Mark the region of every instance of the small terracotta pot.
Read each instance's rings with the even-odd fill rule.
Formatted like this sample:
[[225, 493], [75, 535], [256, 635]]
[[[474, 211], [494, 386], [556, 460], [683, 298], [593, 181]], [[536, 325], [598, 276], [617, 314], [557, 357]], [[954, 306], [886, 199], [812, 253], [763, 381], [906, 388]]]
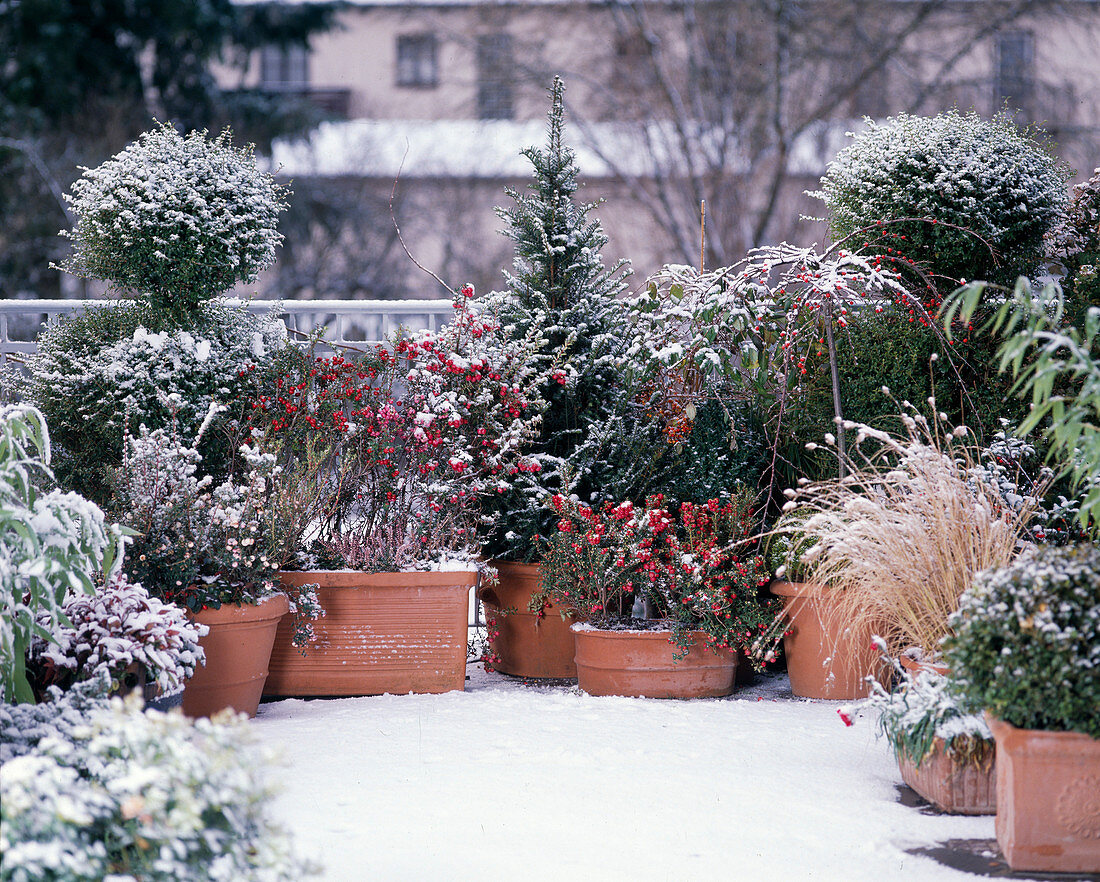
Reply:
[[784, 638], [784, 650], [793, 694], [802, 697], [835, 700], [853, 700], [865, 697], [870, 693], [864, 678], [880, 673], [881, 667], [878, 651], [871, 643], [871, 633], [867, 631], [857, 633], [830, 628], [831, 599], [829, 589], [814, 583], [773, 582], [770, 588], [771, 593], [787, 600], [789, 632]]
[[316, 583], [325, 615], [313, 623], [316, 639], [302, 649], [293, 645], [293, 624], [289, 619], [278, 628], [265, 693], [274, 696], [359, 696], [392, 693], [438, 693], [464, 689], [467, 645], [469, 591], [477, 583], [477, 571], [385, 573], [367, 573], [351, 571], [279, 572], [280, 581], [289, 587]]
[[290, 608], [286, 595], [276, 594], [255, 605], [224, 605], [218, 609], [209, 609], [190, 615], [192, 619], [211, 628], [209, 633], [199, 640], [205, 652], [206, 664], [198, 667], [185, 686], [182, 702], [182, 712], [191, 717], [209, 716], [227, 707], [250, 716], [255, 716], [268, 673], [268, 665], [278, 624]]
[[945, 664], [918, 661], [908, 656], [902, 655], [898, 659], [902, 667], [914, 677], [923, 672], [932, 672], [944, 676], [949, 675], [949, 669]]
[[532, 597], [539, 589], [542, 568], [537, 564], [493, 561], [499, 573], [499, 585], [479, 588], [478, 596], [485, 608], [486, 622], [490, 626], [492, 651], [500, 658], [493, 663], [493, 668], [502, 673], [529, 678], [576, 678], [574, 639], [569, 627], [577, 620], [569, 613], [563, 620], [561, 608], [552, 603], [539, 615], [528, 610]]
[[989, 762], [985, 764], [967, 762], [946, 751], [943, 740], [938, 738], [918, 768], [908, 756], [898, 754], [897, 761], [903, 781], [921, 796], [942, 812], [966, 815], [990, 815], [996, 812], [996, 794], [995, 761], [992, 755], [993, 748], [990, 744]]
[[1082, 733], [1019, 729], [1005, 722], [987, 717], [996, 741], [997, 753], [997, 798], [996, 837], [1008, 864], [1014, 870], [1057, 872], [1100, 872], [1100, 741]]
[[737, 652], [704, 647], [704, 632], [691, 632], [696, 642], [682, 660], [672, 658], [681, 649], [670, 641], [670, 631], [621, 631], [601, 630], [578, 624], [573, 629], [576, 646], [576, 663], [580, 688], [590, 695], [685, 699], [727, 696], [734, 690]]

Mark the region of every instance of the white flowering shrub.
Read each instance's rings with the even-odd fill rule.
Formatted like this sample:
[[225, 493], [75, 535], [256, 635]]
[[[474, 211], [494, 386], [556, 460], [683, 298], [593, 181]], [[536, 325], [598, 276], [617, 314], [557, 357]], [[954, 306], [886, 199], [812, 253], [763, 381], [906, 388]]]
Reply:
[[56, 683], [63, 686], [96, 678], [102, 670], [109, 677], [112, 689], [119, 690], [123, 685], [123, 676], [131, 665], [139, 666], [150, 684], [155, 684], [163, 695], [179, 691], [205, 657], [198, 639], [207, 632], [206, 626], [191, 621], [181, 608], [150, 596], [140, 583], [132, 583], [124, 575], [116, 574], [92, 594], [70, 593], [61, 606], [69, 624], [54, 625], [50, 642], [37, 638], [31, 646], [29, 666], [40, 683]]
[[68, 592], [93, 593], [96, 572], [111, 573], [120, 562], [122, 536], [117, 526], [108, 526], [101, 509], [75, 493], [58, 491], [42, 492], [41, 486], [52, 482], [49, 434], [44, 416], [32, 406], [0, 406], [0, 671], [0, 701], [33, 701], [33, 693], [25, 675], [25, 656], [34, 635], [47, 638], [53, 628], [66, 622], [62, 605]]
[[0, 764], [33, 751], [42, 740], [52, 736], [71, 740], [71, 730], [85, 726], [91, 711], [106, 705], [111, 687], [110, 677], [105, 670], [101, 670], [91, 679], [77, 683], [64, 692], [57, 686], [48, 687], [42, 701], [36, 704], [10, 704], [0, 701]]
[[828, 205], [830, 228], [838, 240], [860, 231], [850, 247], [864, 246], [900, 267], [913, 259], [941, 278], [938, 288], [949, 290], [961, 280], [984, 279], [1006, 283], [1036, 270], [1043, 256], [1043, 237], [1058, 219], [1066, 203], [1067, 169], [1027, 132], [1019, 130], [1008, 116], [999, 115], [990, 120], [952, 110], [928, 118], [902, 114], [879, 123], [868, 119], [866, 128], [830, 163], [816, 195]]
[[1084, 545], [1032, 549], [1007, 566], [991, 569], [979, 574], [959, 601], [959, 609], [949, 620], [954, 633], [944, 643], [945, 657], [967, 696], [994, 716], [1020, 728], [1083, 732], [1100, 739], [1100, 586], [1100, 546]]
[[243, 716], [191, 721], [179, 714], [142, 713], [116, 699], [107, 707], [92, 711], [85, 724], [41, 741], [35, 749], [0, 766], [0, 847], [4, 855], [4, 879], [14, 882], [64, 882], [109, 879], [113, 882], [230, 882], [300, 880], [318, 869], [294, 856], [287, 834], [274, 824], [265, 810], [272, 793], [262, 769], [272, 756], [258, 750]]
[[66, 198], [77, 221], [73, 230], [64, 234], [73, 242], [73, 255], [60, 267], [81, 276], [106, 280], [140, 295], [147, 295], [155, 305], [186, 316], [204, 301], [230, 289], [237, 282], [249, 282], [275, 261], [275, 249], [282, 237], [276, 230], [278, 214], [287, 208], [285, 189], [257, 168], [251, 147], [233, 148], [228, 130], [211, 140], [205, 131], [182, 136], [168, 123], [148, 132], [98, 168], [85, 170]]
[[[37, 355], [28, 362], [30, 376], [23, 394], [47, 415], [57, 451], [56, 471], [62, 484], [102, 503], [106, 502], [108, 472], [121, 463], [124, 435], [143, 424], [154, 430], [175, 423], [186, 438], [195, 436], [213, 401], [228, 405], [248, 397], [286, 342], [285, 326], [274, 315], [256, 316], [241, 308], [206, 303], [185, 327], [176, 326], [155, 310], [141, 304], [89, 309], [86, 313], [48, 325], [39, 338]], [[232, 409], [219, 414], [203, 445], [204, 464], [208, 471], [225, 473], [232, 452], [222, 425], [236, 414]]]

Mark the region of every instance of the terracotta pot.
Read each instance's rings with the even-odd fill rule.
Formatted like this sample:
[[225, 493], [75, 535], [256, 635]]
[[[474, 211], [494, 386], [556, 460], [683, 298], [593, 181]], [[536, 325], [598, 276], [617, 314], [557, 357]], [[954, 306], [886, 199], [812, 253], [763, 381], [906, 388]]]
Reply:
[[577, 620], [569, 613], [563, 621], [561, 608], [552, 603], [539, 615], [528, 610], [532, 597], [539, 589], [541, 570], [539, 564], [531, 564], [493, 561], [499, 573], [499, 585], [479, 588], [478, 596], [485, 608], [486, 623], [489, 627], [492, 651], [500, 658], [492, 664], [495, 670], [510, 675], [534, 678], [576, 678], [574, 639], [569, 627]]
[[696, 643], [684, 658], [678, 661], [672, 656], [680, 650], [670, 639], [670, 631], [616, 631], [596, 629], [585, 625], [576, 625], [573, 629], [576, 646], [576, 663], [580, 688], [590, 695], [685, 699], [727, 696], [734, 690], [737, 656], [734, 651], [708, 649], [704, 651], [702, 632], [691, 632]]
[[943, 664], [918, 661], [908, 656], [901, 655], [898, 660], [902, 667], [914, 677], [923, 672], [929, 671], [943, 676], [947, 676], [949, 672], [949, 668]]
[[871, 633], [828, 628], [831, 608], [829, 588], [812, 583], [772, 582], [771, 593], [785, 599], [790, 633], [784, 636], [784, 650], [793, 694], [802, 697], [836, 700], [852, 700], [865, 697], [870, 693], [864, 678], [880, 672], [881, 664], [877, 650], [871, 645]]
[[942, 812], [966, 815], [990, 815], [996, 812], [996, 794], [995, 763], [991, 744], [987, 763], [967, 762], [947, 752], [942, 739], [937, 738], [930, 753], [926, 755], [918, 768], [909, 757], [898, 754], [897, 761], [902, 778], [905, 783]]
[[292, 643], [292, 621], [283, 622], [276, 636], [265, 694], [275, 696], [358, 696], [391, 693], [438, 693], [464, 689], [467, 645], [469, 591], [477, 583], [477, 571], [386, 573], [367, 573], [351, 571], [280, 572], [279, 577], [284, 585], [320, 584], [317, 594], [326, 614], [313, 623], [316, 639], [301, 650]]
[[1058, 872], [1100, 872], [1100, 741], [1082, 733], [1019, 729], [1005, 722], [988, 718], [997, 744], [997, 790], [996, 837], [1008, 864], [1014, 870]]
[[277, 625], [290, 608], [286, 595], [277, 594], [256, 605], [224, 605], [217, 610], [209, 609], [191, 615], [192, 619], [211, 628], [209, 633], [199, 641], [206, 654], [206, 664], [198, 667], [185, 686], [182, 702], [182, 712], [191, 717], [209, 716], [227, 707], [255, 717], [268, 672], [268, 666]]

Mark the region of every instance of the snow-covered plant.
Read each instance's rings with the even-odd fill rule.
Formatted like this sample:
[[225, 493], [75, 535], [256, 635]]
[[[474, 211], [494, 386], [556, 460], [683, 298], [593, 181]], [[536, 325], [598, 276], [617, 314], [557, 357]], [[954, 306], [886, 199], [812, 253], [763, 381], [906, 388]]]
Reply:
[[54, 481], [50, 466], [50, 439], [44, 416], [32, 406], [16, 405], [0, 407], [0, 671], [0, 701], [33, 701], [33, 694], [25, 675], [25, 655], [34, 636], [49, 640], [53, 628], [66, 623], [62, 604], [68, 592], [93, 593], [96, 573], [111, 574], [121, 562], [122, 535], [117, 526], [108, 525], [101, 509], [75, 493], [41, 489]]
[[455, 302], [455, 319], [438, 331], [397, 338], [390, 346], [379, 345], [356, 360], [340, 355], [320, 359], [305, 353], [284, 359], [285, 372], [253, 402], [249, 427], [281, 473], [270, 485], [268, 504], [280, 529], [268, 533], [276, 562], [301, 566], [297, 554], [310, 549], [320, 562], [338, 560], [364, 570], [420, 569], [446, 553], [476, 550], [476, 521], [481, 501], [505, 490], [517, 475], [538, 472], [539, 462], [524, 455], [524, 446], [537, 430], [542, 404], [537, 392], [546, 375], [540, 362], [532, 357], [528, 338], [508, 339], [491, 314], [474, 312], [468, 300], [473, 291], [467, 287]]
[[485, 540], [488, 555], [516, 560], [533, 560], [535, 553], [535, 536], [548, 533], [552, 518], [545, 504], [549, 494], [573, 480], [571, 491], [587, 499], [600, 491], [590, 476], [609, 471], [585, 458], [595, 450], [578, 451], [593, 425], [611, 416], [624, 393], [616, 358], [623, 345], [624, 309], [617, 296], [623, 292], [629, 270], [623, 261], [607, 269], [600, 254], [607, 240], [599, 221], [590, 216], [596, 205], [576, 202], [579, 172], [574, 151], [564, 144], [564, 85], [556, 77], [550, 91], [549, 134], [546, 150], [530, 147], [523, 151], [533, 166], [533, 179], [527, 191], [506, 190], [515, 205], [497, 211], [508, 226], [504, 233], [516, 246], [512, 271], [504, 273], [508, 290], [489, 295], [489, 307], [504, 325], [507, 338], [524, 339], [538, 333], [544, 340], [540, 355], [548, 375], [538, 391], [548, 403], [539, 432], [529, 451], [542, 470], [517, 476], [507, 490], [486, 503], [491, 522]]
[[778, 612], [777, 601], [758, 598], [758, 588], [771, 579], [763, 559], [747, 541], [752, 529], [751, 495], [744, 493], [734, 499], [713, 499], [702, 505], [683, 503], [675, 514], [665, 507], [665, 499], [654, 495], [642, 506], [608, 503], [597, 509], [555, 493], [550, 501], [558, 526], [543, 545], [541, 589], [530, 602], [535, 612], [549, 599], [563, 609], [573, 609], [582, 619], [602, 625], [644, 628], [647, 624], [669, 629], [682, 654], [694, 643], [690, 632], [702, 632], [707, 646], [723, 649], [746, 649]]
[[137, 711], [137, 704], [115, 700], [108, 706], [92, 711], [83, 725], [42, 740], [34, 750], [0, 765], [0, 838], [6, 878], [23, 882], [72, 882], [110, 879], [114, 882], [196, 882], [210, 880], [296, 881], [318, 870], [293, 854], [288, 835], [272, 821], [267, 811], [272, 794], [264, 766], [273, 758], [257, 747], [242, 715], [192, 721], [181, 715]]
[[[807, 483], [785, 492], [789, 499], [784, 508], [803, 518], [791, 528], [810, 546], [801, 553], [801, 563], [812, 582], [828, 586], [835, 604], [830, 612], [840, 634], [846, 630], [879, 634], [893, 657], [914, 646], [931, 655], [950, 631], [948, 620], [975, 574], [989, 567], [1007, 564], [1015, 557], [1031, 513], [1026, 507], [1017, 512], [1002, 496], [997, 485], [986, 480], [975, 468], [978, 453], [965, 427], [951, 428], [942, 415], [930, 422], [911, 407], [900, 415], [906, 434], [899, 436], [856, 423], [849, 424], [857, 439], [848, 461], [849, 473], [845, 479]], [[825, 439], [831, 447], [837, 440], [831, 435]]]
[[1088, 305], [1100, 306], [1100, 167], [1097, 167], [1092, 177], [1075, 186], [1067, 214], [1050, 233], [1048, 240], [1049, 253], [1060, 266], [1064, 276], [1062, 283], [1074, 312], [1083, 314]]
[[989, 120], [952, 110], [928, 118], [903, 114], [878, 122], [872, 120], [829, 165], [816, 196], [828, 205], [830, 229], [838, 240], [856, 234], [855, 244], [886, 259], [895, 268], [904, 269], [911, 260], [928, 268], [936, 278], [936, 286], [942, 293], [971, 278], [1008, 282], [1037, 270], [1043, 254], [1043, 238], [1064, 209], [1069, 171], [1030, 132], [1021, 130], [1003, 113]]
[[[226, 405], [250, 397], [259, 375], [266, 371], [285, 344], [286, 328], [274, 315], [255, 316], [243, 308], [211, 303], [203, 305], [184, 327], [144, 304], [121, 304], [91, 308], [81, 315], [48, 324], [39, 338], [37, 355], [28, 361], [30, 375], [24, 395], [46, 413], [57, 450], [56, 468], [61, 482], [104, 504], [107, 498], [107, 474], [122, 461], [124, 435], [142, 424], [153, 430], [176, 423], [185, 437], [195, 436], [213, 401]], [[232, 452], [222, 425], [237, 414], [227, 410], [203, 437], [204, 466], [210, 473], [225, 474]]]
[[47, 688], [43, 700], [36, 704], [10, 704], [0, 701], [0, 765], [34, 750], [41, 741], [50, 736], [71, 741], [71, 730], [85, 726], [92, 710], [107, 705], [112, 682], [107, 671], [100, 669], [92, 679], [76, 683], [69, 689], [64, 691], [55, 685]]
[[257, 168], [251, 147], [233, 148], [228, 129], [212, 140], [205, 131], [182, 136], [167, 122], [143, 135], [96, 169], [85, 169], [66, 198], [77, 221], [73, 230], [61, 233], [72, 241], [74, 254], [59, 267], [80, 276], [102, 279], [148, 299], [162, 309], [183, 316], [193, 313], [201, 303], [230, 289], [236, 282], [249, 282], [275, 261], [275, 249], [283, 237], [276, 231], [278, 214], [287, 208], [286, 190]]
[[978, 575], [960, 600], [958, 610], [949, 623], [954, 633], [944, 642], [944, 656], [969, 699], [995, 717], [1020, 728], [1083, 732], [1100, 739], [1100, 586], [1100, 546], [1083, 544], [1075, 546], [1032, 548], [1009, 565], [989, 569]]
[[[1013, 390], [1031, 398], [1031, 410], [1016, 431], [1023, 436], [1040, 426], [1045, 426], [1044, 437], [1051, 444], [1048, 455], [1058, 463], [1057, 474], [1068, 478], [1073, 492], [1081, 495], [1076, 515], [1079, 526], [1094, 537], [1100, 534], [1100, 361], [1095, 353], [1100, 330], [1100, 305], [1087, 308], [1082, 328], [1065, 324], [1065, 303], [1060, 286], [1051, 283], [1036, 293], [1026, 279], [1021, 279], [990, 321], [991, 332], [1005, 337], [999, 352], [1001, 372], [1011, 369], [1016, 381]], [[957, 314], [968, 320], [978, 308], [988, 286], [977, 282], [956, 292], [945, 304], [945, 323], [949, 324]]]
[[[850, 726], [855, 715], [866, 710], [876, 715], [881, 734], [887, 738], [899, 759], [908, 758], [918, 767], [939, 742], [948, 754], [963, 762], [987, 767], [994, 759], [994, 744], [991, 733], [981, 714], [981, 707], [971, 705], [952, 679], [931, 669], [923, 669], [914, 673], [904, 668], [896, 659], [884, 654], [884, 659], [892, 668], [894, 684], [892, 689], [870, 677], [871, 693], [866, 700], [837, 709], [842, 721]], [[878, 641], [880, 650], [886, 646]]]
[[[150, 431], [142, 425], [137, 436], [127, 438], [123, 464], [115, 476], [115, 500], [119, 520], [137, 532], [127, 558], [127, 572], [158, 598], [196, 611], [228, 604], [256, 603], [275, 590], [274, 578], [280, 564], [267, 539], [272, 532], [279, 533], [279, 522], [268, 501], [281, 477], [273, 455], [246, 444], [238, 451], [245, 472], [216, 484], [211, 476], [199, 477], [198, 439], [187, 446], [174, 428]], [[302, 639], [311, 637], [306, 622], [322, 614], [315, 595], [308, 586], [290, 597]], [[211, 419], [217, 408], [211, 405]]]
[[132, 583], [124, 575], [116, 574], [92, 595], [70, 592], [61, 606], [69, 624], [55, 625], [51, 633], [51, 641], [35, 640], [29, 653], [28, 666], [39, 690], [54, 684], [66, 688], [73, 683], [93, 679], [106, 672], [113, 690], [120, 690], [128, 667], [138, 665], [149, 684], [157, 686], [163, 695], [179, 691], [205, 657], [198, 639], [206, 633], [206, 626], [190, 621], [181, 608], [151, 597], [140, 583]]

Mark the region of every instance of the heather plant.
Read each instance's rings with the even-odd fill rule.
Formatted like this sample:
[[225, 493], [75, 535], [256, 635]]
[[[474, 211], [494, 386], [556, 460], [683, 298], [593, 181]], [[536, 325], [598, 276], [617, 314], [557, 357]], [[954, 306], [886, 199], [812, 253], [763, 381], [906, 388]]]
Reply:
[[68, 624], [63, 605], [68, 592], [93, 593], [97, 573], [110, 575], [122, 561], [122, 531], [106, 522], [103, 512], [92, 503], [74, 493], [43, 489], [53, 481], [50, 465], [50, 442], [46, 421], [40, 412], [26, 405], [0, 406], [0, 671], [0, 700], [31, 703], [35, 699], [25, 671], [25, 656], [35, 638], [50, 640], [52, 629]]
[[489, 302], [509, 336], [522, 339], [537, 331], [546, 339], [538, 355], [548, 372], [538, 394], [547, 404], [537, 437], [533, 439], [528, 453], [541, 470], [517, 477], [504, 492], [487, 501], [486, 550], [489, 555], [516, 560], [534, 560], [536, 536], [548, 533], [551, 516], [544, 503], [554, 490], [565, 489], [589, 500], [603, 488], [593, 477], [615, 471], [604, 467], [605, 460], [587, 458], [606, 449], [580, 448], [594, 426], [615, 414], [615, 405], [624, 395], [616, 359], [622, 348], [623, 306], [617, 298], [625, 289], [626, 263], [605, 267], [600, 253], [607, 241], [599, 221], [589, 218], [596, 206], [575, 201], [579, 183], [575, 152], [564, 144], [563, 83], [555, 77], [551, 92], [547, 149], [531, 147], [522, 152], [532, 163], [534, 175], [528, 192], [506, 190], [515, 205], [497, 211], [508, 225], [505, 234], [516, 246], [512, 272], [505, 272], [506, 290], [489, 296]]
[[837, 240], [855, 235], [855, 244], [905, 273], [915, 289], [924, 289], [928, 281], [910, 268], [920, 264], [933, 274], [933, 286], [941, 295], [970, 279], [1012, 282], [1018, 275], [1036, 273], [1043, 256], [1043, 239], [1063, 210], [1068, 171], [1029, 131], [1021, 131], [1006, 114], [987, 119], [953, 110], [929, 118], [901, 114], [880, 122], [866, 120], [865, 128], [831, 161], [815, 196], [826, 202], [830, 229]]
[[138, 711], [135, 705], [116, 700], [106, 707], [91, 708], [82, 724], [60, 729], [29, 751], [0, 765], [0, 838], [6, 878], [25, 880], [145, 880], [149, 882], [183, 882], [216, 879], [255, 880], [298, 880], [318, 870], [293, 854], [287, 834], [273, 822], [267, 810], [273, 792], [267, 780], [268, 751], [259, 749], [243, 718], [225, 714], [215, 720], [192, 721], [182, 715]]
[[[1016, 508], [1003, 498], [998, 486], [977, 468], [978, 454], [964, 426], [953, 429], [939, 419], [930, 421], [916, 412], [901, 414], [906, 435], [898, 436], [858, 424], [848, 426], [857, 436], [846, 479], [807, 483], [788, 491], [787, 509], [801, 518], [794, 528], [805, 546], [800, 559], [810, 581], [827, 586], [835, 602], [829, 615], [844, 629], [865, 630], [881, 636], [890, 655], [897, 656], [912, 646], [930, 656], [950, 630], [948, 619], [977, 572], [1012, 561], [1031, 517], [1030, 507]], [[832, 446], [837, 440], [831, 435], [825, 440]]]
[[1082, 732], [1100, 739], [1100, 570], [1100, 547], [1084, 544], [1074, 546], [1033, 548], [1006, 566], [990, 568], [973, 579], [950, 622], [953, 633], [944, 643], [944, 654], [967, 697], [992, 715], [1019, 728]]
[[228, 129], [212, 140], [205, 131], [182, 136], [167, 122], [145, 134], [96, 169], [85, 169], [66, 198], [77, 221], [73, 231], [62, 233], [73, 242], [73, 255], [59, 267], [82, 277], [102, 279], [147, 299], [157, 308], [182, 318], [192, 315], [203, 302], [230, 289], [236, 282], [252, 282], [259, 272], [275, 262], [275, 249], [282, 237], [276, 230], [278, 214], [287, 208], [285, 190], [256, 166], [251, 147], [233, 148]]
[[529, 356], [539, 337], [508, 338], [491, 314], [472, 310], [468, 287], [455, 303], [455, 319], [439, 331], [397, 337], [391, 345], [380, 345], [355, 359], [339, 354], [320, 359], [305, 353], [285, 360], [286, 370], [253, 403], [246, 427], [280, 470], [279, 479], [270, 485], [271, 528], [266, 533], [279, 564], [297, 566], [336, 561], [369, 571], [422, 568], [459, 550], [468, 556], [477, 549], [476, 524], [482, 502], [506, 491], [519, 475], [537, 473], [540, 464], [522, 452], [536, 431], [543, 404], [537, 394], [546, 376], [540, 361]]
[[205, 657], [198, 639], [206, 633], [206, 626], [191, 621], [181, 608], [154, 598], [138, 583], [132, 583], [123, 574], [115, 574], [92, 595], [70, 592], [61, 606], [68, 623], [53, 626], [49, 641], [39, 637], [33, 641], [28, 654], [28, 667], [38, 695], [43, 696], [51, 685], [67, 690], [75, 683], [96, 679], [103, 671], [115, 692], [124, 689], [127, 672], [136, 665], [143, 680], [165, 694], [178, 692]]
[[[177, 324], [170, 316], [144, 303], [91, 307], [84, 314], [50, 323], [39, 337], [37, 354], [28, 362], [29, 376], [23, 394], [46, 414], [57, 449], [56, 469], [60, 483], [106, 505], [110, 471], [122, 463], [124, 435], [136, 433], [140, 424], [154, 431], [176, 423], [184, 437], [194, 437], [213, 403], [231, 404], [251, 397], [260, 379], [286, 344], [285, 326], [274, 315], [255, 316], [243, 308], [211, 303], [198, 307], [185, 327]], [[204, 434], [201, 451], [205, 473], [225, 476], [233, 453], [226, 427], [238, 414], [228, 409], [217, 414], [211, 429]]]

